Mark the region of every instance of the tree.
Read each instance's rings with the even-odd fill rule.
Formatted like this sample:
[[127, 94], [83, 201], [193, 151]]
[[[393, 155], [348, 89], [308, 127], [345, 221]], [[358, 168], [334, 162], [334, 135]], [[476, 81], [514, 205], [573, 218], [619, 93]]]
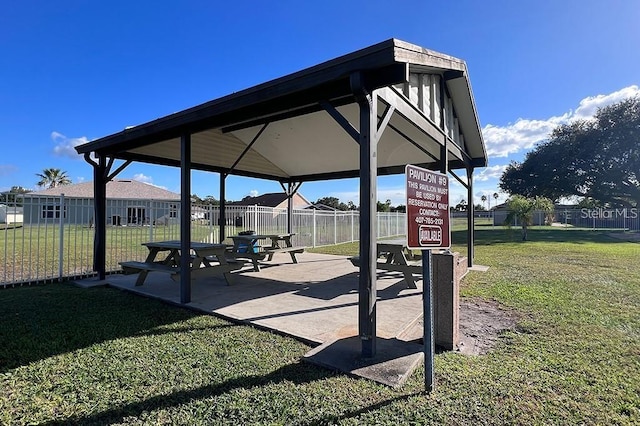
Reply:
[[496, 192], [494, 192], [493, 195], [493, 197], [495, 201], [494, 210], [497, 205], [497, 201], [499, 197], [499, 194]]
[[389, 212], [391, 209], [391, 202], [388, 198], [385, 202], [385, 203], [380, 202], [382, 201], [377, 201], [377, 211], [380, 212]]
[[530, 227], [533, 217], [533, 212], [536, 210], [541, 210], [548, 216], [553, 210], [554, 206], [552, 201], [547, 198], [543, 197], [528, 198], [520, 195], [514, 195], [507, 200], [507, 204], [508, 214], [505, 220], [505, 225], [510, 226], [516, 219], [521, 226], [522, 230], [522, 240], [526, 242], [527, 238], [528, 225]]
[[37, 185], [41, 187], [52, 188], [71, 184], [72, 182], [67, 175], [67, 172], [56, 168], [43, 169], [43, 173], [37, 173], [36, 175], [41, 178], [38, 182]]
[[211, 195], [206, 195], [202, 200], [203, 203], [207, 205], [211, 205], [216, 206], [220, 205], [220, 200], [216, 199], [215, 197]]
[[0, 195], [0, 201], [7, 203], [12, 203], [10, 204], [16, 203], [16, 205], [22, 205], [18, 201], [18, 195], [27, 193], [31, 192], [31, 190], [24, 188], [20, 186], [12, 186], [10, 190], [1, 194]]
[[349, 206], [347, 204], [340, 202], [340, 200], [336, 197], [322, 197], [324, 198], [320, 198], [313, 204], [322, 204], [330, 207], [337, 210], [341, 210], [344, 211], [349, 210]]
[[576, 121], [556, 128], [548, 140], [540, 144], [527, 154], [523, 163], [512, 162], [508, 165], [500, 180], [500, 188], [510, 194], [520, 194], [530, 198], [537, 196], [543, 196], [557, 201], [559, 198], [575, 196], [592, 199], [602, 206], [619, 207], [637, 207], [640, 199], [640, 110], [640, 97], [635, 97], [607, 107], [600, 108], [591, 120]]
[[483, 194], [481, 197], [481, 200], [483, 204], [483, 211], [484, 209], [484, 204], [487, 200], [488, 199], [486, 195]]
[[467, 210], [467, 205], [466, 200], [463, 199], [455, 206], [455, 210], [458, 211], [462, 212]]

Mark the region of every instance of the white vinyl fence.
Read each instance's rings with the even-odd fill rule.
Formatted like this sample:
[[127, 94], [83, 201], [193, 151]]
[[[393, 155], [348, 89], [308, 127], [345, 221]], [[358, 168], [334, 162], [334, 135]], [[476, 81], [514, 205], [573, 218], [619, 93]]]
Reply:
[[[12, 204], [1, 204], [3, 215], [0, 219], [0, 287], [93, 275], [94, 216], [92, 199], [62, 197], [25, 197]], [[106, 260], [108, 272], [121, 270], [117, 262], [129, 260], [144, 260], [149, 251], [141, 243], [152, 241], [176, 240], [180, 238], [179, 221], [180, 205], [174, 201], [107, 200]], [[359, 240], [359, 211], [346, 211], [294, 210], [292, 230], [296, 234], [293, 238], [294, 245], [314, 247], [355, 241]], [[226, 210], [225, 236], [236, 235], [239, 231], [254, 230], [257, 234], [287, 232], [287, 210], [259, 206], [228, 206]], [[218, 206], [193, 204], [191, 208], [191, 232], [193, 241], [219, 243], [220, 210]], [[404, 236], [406, 219], [404, 213], [378, 213], [378, 237]]]

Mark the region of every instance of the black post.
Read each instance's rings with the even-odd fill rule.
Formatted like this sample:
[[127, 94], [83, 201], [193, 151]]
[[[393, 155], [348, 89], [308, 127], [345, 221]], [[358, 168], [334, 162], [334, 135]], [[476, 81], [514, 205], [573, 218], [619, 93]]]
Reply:
[[181, 243], [180, 268], [180, 299], [183, 304], [191, 302], [191, 275], [190, 266], [191, 262], [190, 251], [191, 229], [191, 134], [185, 134], [181, 136], [181, 165], [180, 172], [181, 176], [180, 239]]
[[467, 250], [467, 257], [468, 267], [473, 267], [474, 249], [474, 214], [473, 191], [473, 168], [467, 168], [467, 183], [468, 181], [467, 190], [468, 195], [467, 210], [467, 218], [468, 222], [467, 233], [467, 241], [468, 245]]
[[377, 144], [375, 138], [375, 134], [377, 127], [376, 98], [367, 92], [360, 73], [353, 73], [351, 77], [351, 87], [359, 104], [360, 112], [359, 142], [360, 148], [360, 243], [359, 248], [360, 264], [359, 287], [359, 334], [362, 344], [362, 356], [369, 358], [374, 357], [376, 353], [376, 299], [377, 295], [376, 278], [377, 245], [376, 236], [377, 180]]
[[288, 182], [287, 187], [287, 195], [288, 199], [287, 200], [287, 233], [292, 233], [293, 225], [293, 217], [292, 213], [293, 207], [293, 197], [294, 195], [291, 182]]
[[[225, 202], [226, 194], [226, 179], [227, 175], [224, 173], [220, 173], [220, 202], [219, 231], [219, 241], [221, 245], [226, 237], [226, 200]], [[212, 218], [209, 219], [212, 220]]]
[[431, 392], [434, 387], [434, 360], [435, 354], [434, 331], [433, 302], [433, 290], [431, 260], [431, 250], [422, 250], [423, 280], [423, 337], [424, 347], [425, 389], [426, 392]]
[[98, 274], [98, 278], [103, 281], [106, 277], [106, 188], [107, 172], [106, 159], [104, 156], [100, 156], [97, 163], [87, 160], [93, 165], [94, 179], [94, 224], [95, 228], [94, 239], [94, 269]]

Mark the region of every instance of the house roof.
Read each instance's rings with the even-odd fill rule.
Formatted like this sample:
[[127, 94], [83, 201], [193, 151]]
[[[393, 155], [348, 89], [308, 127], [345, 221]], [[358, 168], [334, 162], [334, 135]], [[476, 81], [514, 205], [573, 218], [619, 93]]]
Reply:
[[[263, 178], [285, 182], [298, 182], [360, 176], [359, 144], [354, 138], [360, 123], [360, 109], [358, 100], [363, 92], [373, 97], [372, 107], [377, 111], [379, 122], [387, 122], [386, 129], [379, 136], [377, 162], [379, 175], [404, 173], [405, 164], [414, 164], [432, 168], [438, 167], [442, 151], [440, 146], [447, 146], [449, 169], [486, 166], [487, 157], [465, 61], [396, 39], [392, 39], [257, 86], [139, 125], [76, 147], [78, 153], [87, 155], [175, 166], [181, 165], [181, 138], [189, 136], [192, 169]], [[408, 87], [411, 73], [438, 75], [441, 83], [433, 88], [447, 95], [446, 106], [456, 114], [449, 124], [459, 131], [461, 142], [453, 141], [442, 128], [442, 121], [425, 113], [409, 99], [410, 94], [399, 87]]]
[[306, 209], [318, 210], [329, 211], [336, 211], [337, 209], [322, 203], [315, 203], [306, 207]]
[[[267, 193], [259, 196], [253, 197], [245, 197], [243, 200], [232, 202], [227, 203], [227, 205], [240, 206], [249, 206], [256, 205], [268, 207], [275, 207], [287, 200], [287, 195], [284, 193]], [[295, 194], [300, 197], [305, 201], [307, 200], [300, 194]]]
[[[134, 180], [115, 179], [106, 183], [106, 199], [128, 199], [151, 200], [180, 200], [180, 194], [175, 193], [159, 187]], [[25, 198], [33, 196], [37, 197], [56, 196], [63, 194], [67, 197], [80, 198], [94, 198], [94, 186], [92, 181], [62, 186], [24, 194]]]

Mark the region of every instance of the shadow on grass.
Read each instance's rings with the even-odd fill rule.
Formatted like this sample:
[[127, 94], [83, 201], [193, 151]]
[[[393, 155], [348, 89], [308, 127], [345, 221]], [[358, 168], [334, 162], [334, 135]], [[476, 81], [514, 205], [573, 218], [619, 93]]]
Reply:
[[[332, 377], [341, 374], [334, 372], [305, 363], [296, 363], [287, 365], [266, 375], [246, 376], [231, 379], [218, 384], [212, 384], [193, 389], [180, 391], [165, 395], [158, 395], [148, 399], [119, 406], [110, 409], [96, 414], [83, 416], [79, 415], [60, 420], [50, 421], [42, 424], [49, 425], [58, 425], [69, 424], [86, 425], [119, 423], [128, 417], [138, 417], [142, 413], [150, 413], [157, 410], [163, 410], [189, 403], [195, 400], [202, 400], [219, 396], [237, 389], [243, 389], [247, 390], [285, 382], [297, 385], [305, 384]], [[358, 417], [375, 411], [390, 405], [404, 401], [419, 394], [407, 394], [388, 399], [362, 408], [335, 415], [328, 414], [319, 419], [312, 419], [306, 422], [297, 420], [296, 423], [312, 425], [331, 424], [338, 421]]]
[[80, 425], [109, 424], [121, 422], [127, 417], [132, 416], [136, 417], [143, 413], [180, 406], [194, 400], [201, 400], [222, 395], [236, 389], [250, 389], [285, 382], [292, 383], [296, 385], [304, 384], [334, 376], [339, 373], [333, 373], [327, 370], [303, 363], [287, 365], [266, 375], [247, 376], [230, 379], [221, 383], [208, 385], [193, 389], [180, 391], [165, 395], [158, 395], [148, 399], [123, 405], [93, 415], [81, 416], [73, 416], [63, 420], [57, 420], [43, 423], [49, 425], [76, 424]]
[[164, 333], [157, 327], [185, 320], [198, 315], [193, 312], [182, 309], [167, 309], [166, 305], [160, 302], [130, 295], [116, 290], [103, 288], [81, 289], [68, 284], [50, 284], [44, 285], [0, 290], [0, 374], [11, 369], [59, 354], [66, 353], [98, 343], [124, 337]]
[[[612, 231], [597, 231], [571, 228], [553, 227], [533, 227], [528, 230], [528, 237], [527, 241], [534, 242], [567, 242], [579, 244], [588, 243], [625, 243], [626, 241], [614, 238], [608, 235]], [[513, 228], [483, 226], [475, 228], [475, 246], [508, 243], [514, 243], [523, 242], [520, 228]], [[451, 231], [452, 244], [462, 245], [466, 245], [467, 241], [467, 229]]]

